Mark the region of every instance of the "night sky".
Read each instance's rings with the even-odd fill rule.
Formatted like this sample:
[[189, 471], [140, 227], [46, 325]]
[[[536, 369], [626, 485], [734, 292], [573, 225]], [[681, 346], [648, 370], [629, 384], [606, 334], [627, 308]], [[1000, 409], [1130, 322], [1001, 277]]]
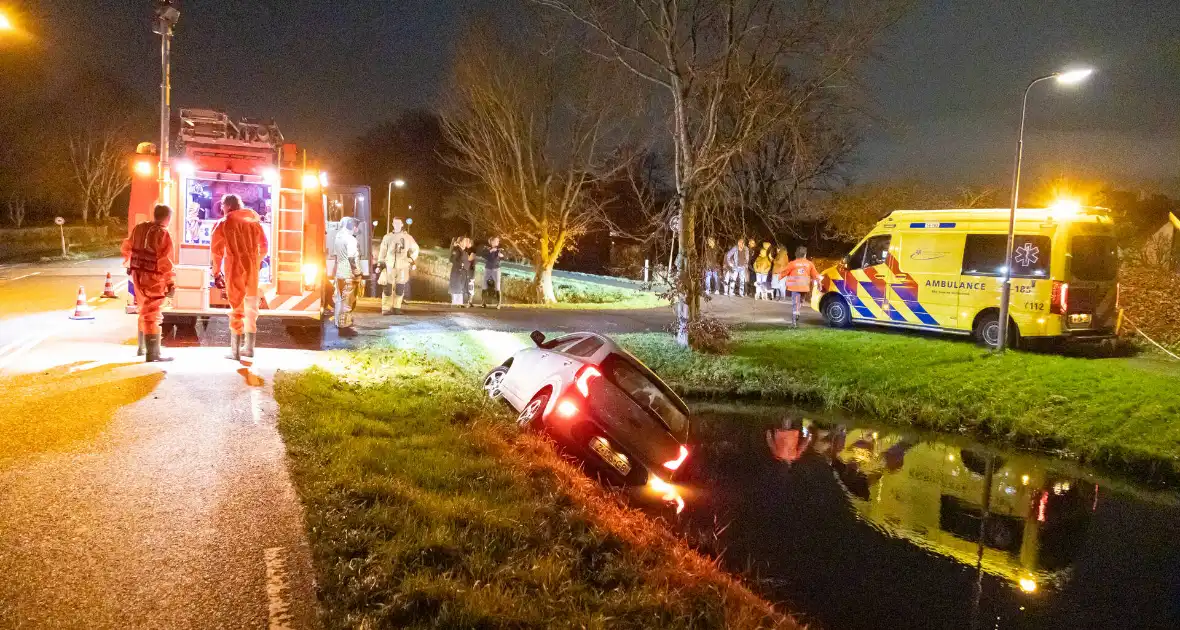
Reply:
[[[1029, 79], [1073, 63], [1095, 66], [1097, 73], [1087, 84], [1064, 89], [1046, 81], [1033, 89], [1026, 141], [1026, 167], [1032, 179], [1060, 176], [1100, 180], [1114, 185], [1180, 193], [1180, 0], [919, 0], [915, 9], [888, 33], [879, 57], [864, 72], [875, 121], [853, 170], [858, 181], [904, 176], [956, 184], [980, 184], [1008, 188], [1021, 91]], [[406, 108], [429, 107], [445, 86], [453, 43], [472, 13], [513, 9], [516, 0], [187, 0], [177, 33], [174, 69], [174, 105], [226, 107], [233, 116], [275, 117], [287, 136], [332, 151], [344, 148], [351, 137]], [[127, 80], [150, 101], [158, 94], [158, 39], [150, 32], [150, 0], [39, 0], [24, 7], [38, 22], [39, 52], [59, 62], [82, 56]]]

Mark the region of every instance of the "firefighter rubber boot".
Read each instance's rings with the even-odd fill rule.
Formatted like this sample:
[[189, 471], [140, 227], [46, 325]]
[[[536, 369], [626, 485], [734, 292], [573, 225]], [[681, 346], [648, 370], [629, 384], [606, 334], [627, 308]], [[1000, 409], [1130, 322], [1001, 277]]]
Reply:
[[145, 335], [142, 331], [138, 333], [138, 341], [137, 356], [146, 356], [146, 348]]
[[236, 361], [240, 361], [240, 355], [242, 338], [240, 334], [231, 332], [230, 335], [230, 355], [227, 357]]
[[146, 348], [146, 362], [165, 362], [172, 361], [173, 357], [161, 357], [162, 334], [158, 333], [145, 336]]
[[241, 357], [244, 359], [253, 359], [256, 333], [248, 332], [244, 334], [244, 342], [241, 351]]

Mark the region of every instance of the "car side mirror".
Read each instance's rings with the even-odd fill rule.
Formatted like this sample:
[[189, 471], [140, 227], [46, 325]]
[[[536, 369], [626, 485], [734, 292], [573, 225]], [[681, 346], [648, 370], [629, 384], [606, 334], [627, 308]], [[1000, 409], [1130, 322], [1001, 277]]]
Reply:
[[540, 347], [544, 344], [545, 340], [545, 334], [537, 330], [535, 330], [530, 333], [530, 339], [534, 342], [536, 346]]

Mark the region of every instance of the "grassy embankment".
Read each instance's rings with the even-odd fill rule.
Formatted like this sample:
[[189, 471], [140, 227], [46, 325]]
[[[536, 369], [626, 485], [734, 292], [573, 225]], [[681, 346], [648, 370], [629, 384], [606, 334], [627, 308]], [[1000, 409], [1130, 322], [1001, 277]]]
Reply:
[[732, 354], [723, 356], [692, 354], [677, 348], [666, 334], [621, 335], [618, 339], [685, 396], [731, 396], [800, 401], [863, 413], [875, 419], [988, 438], [1016, 446], [1051, 450], [1087, 461], [1140, 473], [1162, 473], [1172, 477], [1180, 476], [1180, 366], [1150, 359], [1086, 359], [1016, 352], [996, 358], [967, 342], [879, 332], [805, 329], [737, 333]]
[[[502, 269], [502, 293], [518, 303], [504, 305], [505, 308], [533, 308], [590, 310], [599, 309], [642, 309], [667, 307], [668, 303], [653, 292], [595, 282], [591, 274], [581, 274], [588, 279], [573, 278], [557, 276], [553, 277], [554, 291], [558, 302], [551, 304], [528, 303], [532, 285], [533, 276], [531, 272], [506, 267]], [[447, 252], [442, 250], [423, 251], [419, 264], [419, 271], [443, 279], [449, 279], [450, 265]], [[476, 300], [480, 300], [479, 292], [482, 288], [483, 262], [477, 262]], [[615, 279], [604, 278], [608, 283]]]
[[[515, 431], [502, 408], [485, 401], [472, 370], [432, 354], [387, 348], [332, 354], [322, 368], [277, 376], [275, 390], [280, 406], [279, 426], [290, 453], [294, 481], [304, 504], [326, 627], [584, 628], [794, 627], [793, 623], [649, 518], [627, 508], [564, 460], [540, 437]], [[464, 356], [471, 367], [487, 357]]]

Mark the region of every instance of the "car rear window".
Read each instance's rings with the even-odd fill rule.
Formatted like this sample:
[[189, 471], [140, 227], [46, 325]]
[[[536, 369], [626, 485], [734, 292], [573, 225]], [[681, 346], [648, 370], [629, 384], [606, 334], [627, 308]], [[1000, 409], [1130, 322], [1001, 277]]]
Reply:
[[677, 404], [674, 397], [658, 379], [649, 378], [647, 371], [624, 356], [612, 352], [601, 365], [604, 376], [622, 390], [636, 403], [646, 409], [663, 422], [668, 429], [681, 441], [687, 440], [688, 420], [686, 413]]
[[[963, 275], [1003, 276], [1007, 239], [1006, 234], [967, 234], [965, 242], [962, 270]], [[1014, 240], [1012, 277], [1021, 278], [1047, 278], [1049, 274], [1051, 255], [1051, 240], [1046, 236], [1016, 234]]]
[[1087, 281], [1112, 281], [1116, 279], [1118, 270], [1118, 255], [1116, 241], [1112, 236], [1104, 235], [1082, 235], [1073, 237], [1071, 247], [1071, 274], [1073, 279]]
[[565, 352], [571, 355], [585, 358], [590, 357], [602, 347], [603, 341], [596, 337], [591, 336], [583, 339], [576, 344], [568, 348]]

